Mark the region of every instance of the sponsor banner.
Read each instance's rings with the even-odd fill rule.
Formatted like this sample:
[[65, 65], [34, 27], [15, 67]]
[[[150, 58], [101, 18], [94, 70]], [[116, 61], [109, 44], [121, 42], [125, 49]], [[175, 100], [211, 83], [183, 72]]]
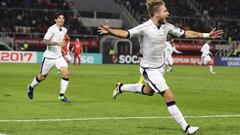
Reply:
[[[102, 64], [102, 54], [98, 53], [83, 53], [81, 56], [81, 63], [84, 64]], [[72, 58], [71, 62], [73, 63], [73, 56], [72, 54]]]
[[107, 54], [103, 55], [103, 63], [108, 64], [139, 64], [140, 60], [139, 62], [139, 59], [137, 55], [112, 55]]
[[0, 63], [36, 63], [37, 61], [37, 53], [35, 52], [31, 52], [15, 51], [0, 51]]
[[240, 66], [240, 57], [216, 57], [215, 60], [216, 65], [221, 66]]
[[26, 37], [15, 37], [14, 39], [14, 43], [21, 44], [23, 44], [25, 42], [31, 45], [40, 46], [44, 46], [44, 44], [42, 42], [43, 39], [42, 38], [38, 38], [34, 37], [32, 38], [28, 37], [30, 38]]
[[[139, 59], [137, 55], [110, 55], [107, 54], [103, 55], [103, 63], [106, 64], [139, 64]], [[176, 55], [178, 56], [173, 56], [174, 64], [183, 65], [192, 65], [197, 63], [200, 62], [201, 58], [200, 56], [184, 56], [180, 55], [182, 56]]]
[[[188, 51], [200, 51], [202, 46], [206, 43], [192, 43], [178, 42], [180, 43], [175, 43], [175, 46], [177, 50]], [[215, 50], [215, 45], [214, 44], [210, 44], [210, 50], [213, 51]]]
[[[102, 54], [100, 53], [82, 53], [80, 59], [81, 57], [81, 64], [102, 64]], [[43, 54], [42, 52], [38, 52], [38, 59], [37, 63], [41, 63], [42, 61]], [[72, 64], [74, 60], [73, 54], [71, 53], [70, 55], [71, 59], [70, 63]]]
[[[47, 46], [42, 43], [43, 38], [42, 40], [42, 38], [38, 38], [34, 37], [33, 38], [23, 37], [15, 37], [14, 39], [14, 43], [20, 44], [24, 44], [22, 43], [26, 42], [31, 45], [38, 46]], [[90, 38], [84, 39], [86, 38], [80, 38], [81, 42], [82, 42], [84, 47], [93, 48], [97, 48], [99, 47], [99, 43], [97, 39], [95, 38]], [[76, 38], [72, 38], [71, 41], [71, 45], [73, 44], [75, 40], [74, 39]]]
[[137, 55], [119, 55], [118, 59], [118, 63], [121, 64], [139, 64], [140, 61]]
[[201, 61], [201, 57], [199, 56], [184, 56], [180, 55], [182, 56], [173, 56], [174, 64], [177, 65], [193, 65], [200, 62]]

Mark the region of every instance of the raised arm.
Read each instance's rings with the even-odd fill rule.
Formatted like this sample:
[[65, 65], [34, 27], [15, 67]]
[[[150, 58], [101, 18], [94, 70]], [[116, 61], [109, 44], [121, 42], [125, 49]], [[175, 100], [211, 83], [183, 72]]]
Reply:
[[216, 30], [216, 28], [215, 28], [209, 33], [202, 33], [194, 31], [190, 31], [190, 30], [185, 31], [185, 37], [188, 38], [220, 38], [223, 34], [223, 30]]
[[110, 28], [108, 24], [101, 24], [98, 28], [99, 35], [100, 34], [108, 34], [121, 38], [127, 38], [129, 35], [128, 31], [127, 31], [120, 29], [114, 29]]

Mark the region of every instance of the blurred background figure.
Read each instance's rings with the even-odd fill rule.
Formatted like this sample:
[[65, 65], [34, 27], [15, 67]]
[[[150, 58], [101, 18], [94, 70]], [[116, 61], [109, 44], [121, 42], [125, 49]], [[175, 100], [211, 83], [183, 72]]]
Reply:
[[26, 51], [28, 49], [29, 45], [25, 40], [21, 48], [21, 51]]
[[[142, 48], [140, 46], [140, 51], [141, 52], [137, 53], [137, 55], [139, 62], [140, 62], [143, 56], [142, 52]], [[144, 79], [143, 75], [140, 75], [140, 77], [138, 83], [143, 84], [144, 83]]]
[[202, 55], [201, 56], [201, 60], [200, 64], [203, 65], [208, 65], [209, 67], [209, 72], [213, 74], [217, 73], [213, 71], [213, 66], [214, 62], [210, 55], [212, 55], [211, 51], [210, 50], [210, 45], [211, 41], [209, 40], [202, 46], [201, 51]]
[[114, 49], [114, 46], [110, 46], [112, 47], [109, 49], [109, 55], [115, 55], [116, 53]]
[[71, 52], [75, 53], [74, 54], [74, 63], [72, 64], [76, 65], [76, 60], [78, 60], [78, 65], [82, 64], [81, 63], [81, 56], [80, 58], [81, 54], [82, 52], [83, 54], [83, 50], [82, 43], [79, 39], [80, 38], [76, 38], [76, 40], [73, 44], [73, 46]]
[[172, 55], [173, 53], [174, 52], [178, 54], [182, 54], [182, 52], [177, 50], [175, 47], [174, 39], [169, 40], [171, 41], [166, 41], [165, 44], [165, 51], [164, 49], [165, 55], [165, 61], [166, 71], [168, 72], [172, 72], [172, 67], [174, 63]]

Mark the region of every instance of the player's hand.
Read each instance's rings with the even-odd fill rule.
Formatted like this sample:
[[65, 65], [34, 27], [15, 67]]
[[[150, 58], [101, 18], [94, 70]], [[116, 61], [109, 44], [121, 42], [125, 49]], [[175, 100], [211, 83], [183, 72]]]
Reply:
[[209, 38], [220, 38], [223, 34], [224, 33], [223, 30], [216, 30], [216, 28], [212, 29], [212, 30], [209, 34]]
[[104, 22], [106, 23], [102, 23], [98, 28], [99, 35], [100, 34], [109, 34], [110, 27], [109, 27], [108, 23]]
[[58, 45], [62, 47], [64, 46], [64, 42], [59, 42]]

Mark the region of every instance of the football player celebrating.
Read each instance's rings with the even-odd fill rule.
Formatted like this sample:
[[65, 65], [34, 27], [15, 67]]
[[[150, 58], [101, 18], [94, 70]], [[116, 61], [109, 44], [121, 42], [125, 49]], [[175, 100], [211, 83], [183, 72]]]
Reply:
[[117, 37], [124, 38], [129, 38], [142, 35], [142, 39], [140, 43], [143, 47], [142, 51], [143, 57], [140, 63], [140, 72], [144, 77], [146, 84], [142, 84], [138, 83], [134, 84], [124, 84], [118, 81], [113, 92], [113, 97], [114, 99], [119, 95], [124, 92], [141, 93], [144, 95], [152, 96], [155, 93], [162, 95], [166, 103], [168, 111], [175, 120], [186, 134], [192, 134], [196, 133], [199, 127], [190, 126], [186, 121], [177, 105], [176, 104], [173, 92], [168, 86], [164, 77], [164, 64], [165, 66], [164, 55], [165, 43], [168, 34], [172, 34], [178, 37], [193, 38], [218, 38], [223, 34], [223, 30], [217, 30], [213, 29], [210, 33], [203, 33], [192, 31], [185, 31], [181, 29], [174, 26], [173, 24], [167, 23], [166, 19], [169, 15], [168, 11], [163, 0], [147, 0], [146, 5], [150, 16], [149, 20], [138, 26], [127, 31], [126, 30], [116, 29], [110, 28], [108, 24], [101, 24], [98, 29], [99, 34], [110, 34]]

